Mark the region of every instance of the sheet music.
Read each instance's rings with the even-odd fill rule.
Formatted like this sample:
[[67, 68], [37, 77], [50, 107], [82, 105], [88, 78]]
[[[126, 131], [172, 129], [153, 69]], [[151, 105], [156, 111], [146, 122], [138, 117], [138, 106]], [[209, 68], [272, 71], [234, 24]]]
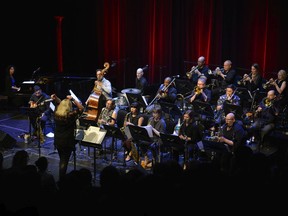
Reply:
[[23, 81], [22, 84], [35, 84], [35, 81]]
[[77, 96], [73, 93], [71, 89], [70, 88], [69, 92], [73, 99], [80, 103], [82, 103]]
[[145, 128], [148, 133], [149, 137], [152, 138], [153, 138], [153, 129], [151, 125], [146, 125], [148, 126], [140, 126], [144, 128]]
[[51, 101], [49, 105], [49, 106], [52, 111], [54, 112], [55, 110], [55, 106]]
[[101, 129], [100, 131], [100, 127], [91, 126], [86, 130], [84, 130], [84, 136], [83, 141], [96, 144], [102, 144], [102, 142], [107, 132], [108, 131]]

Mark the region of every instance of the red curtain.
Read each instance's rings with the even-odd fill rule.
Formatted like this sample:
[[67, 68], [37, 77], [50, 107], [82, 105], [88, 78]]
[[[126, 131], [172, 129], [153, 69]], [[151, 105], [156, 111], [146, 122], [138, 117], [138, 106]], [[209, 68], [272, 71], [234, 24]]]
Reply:
[[[160, 83], [167, 76], [179, 74], [185, 76], [186, 71], [196, 64], [198, 57], [203, 55], [212, 70], [217, 66], [222, 66], [225, 60], [230, 59], [240, 75], [250, 69], [251, 65], [256, 61], [261, 66], [265, 77], [273, 76], [279, 69], [287, 67], [286, 63], [288, 48], [285, 41], [288, 36], [285, 5], [284, 1], [271, 0], [239, 1], [221, 0], [217, 1], [209, 0], [125, 0], [104, 0], [95, 2], [89, 14], [84, 16], [86, 23], [89, 17], [92, 25], [85, 24], [86, 27], [90, 26], [92, 35], [88, 38], [97, 41], [88, 53], [93, 56], [95, 66], [100, 67], [107, 61], [117, 63], [115, 67], [107, 74], [117, 87], [133, 87], [137, 68], [149, 64], [149, 70], [145, 75], [150, 83]], [[79, 41], [86, 40], [87, 35], [83, 36], [79, 35]], [[76, 61], [86, 61], [80, 57]]]

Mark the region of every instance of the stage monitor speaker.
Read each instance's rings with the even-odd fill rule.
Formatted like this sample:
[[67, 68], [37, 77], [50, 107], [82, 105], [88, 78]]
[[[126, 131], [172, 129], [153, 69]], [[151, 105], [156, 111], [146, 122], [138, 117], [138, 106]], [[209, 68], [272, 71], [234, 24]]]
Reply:
[[16, 143], [16, 139], [15, 139], [5, 132], [0, 130], [0, 149], [2, 148], [7, 149], [12, 148], [14, 147]]

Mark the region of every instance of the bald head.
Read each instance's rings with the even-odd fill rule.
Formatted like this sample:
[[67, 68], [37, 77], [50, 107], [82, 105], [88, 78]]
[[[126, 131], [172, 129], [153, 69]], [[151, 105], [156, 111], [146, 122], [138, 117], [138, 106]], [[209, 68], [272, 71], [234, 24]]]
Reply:
[[200, 56], [198, 59], [198, 62], [205, 62], [205, 57], [204, 56]]
[[142, 68], [138, 68], [136, 72], [137, 79], [139, 79], [143, 76], [144, 72]]

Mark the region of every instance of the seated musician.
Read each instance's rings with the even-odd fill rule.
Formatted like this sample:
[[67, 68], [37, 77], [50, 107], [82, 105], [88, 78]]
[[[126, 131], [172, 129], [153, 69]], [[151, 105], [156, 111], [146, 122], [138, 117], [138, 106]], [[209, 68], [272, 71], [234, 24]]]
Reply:
[[191, 69], [191, 71], [186, 73], [187, 77], [187, 78], [191, 80], [193, 84], [193, 86], [197, 85], [198, 79], [201, 77], [205, 77], [207, 79], [206, 84], [211, 82], [209, 72], [210, 69], [209, 68], [205, 61], [205, 57], [204, 56], [200, 56], [197, 61], [197, 66], [193, 66]]
[[218, 135], [216, 141], [224, 144], [227, 145], [228, 149], [227, 148], [228, 151], [233, 153], [237, 147], [242, 146], [240, 145], [245, 145], [247, 139], [247, 134], [242, 125], [241, 125], [236, 121], [234, 113], [228, 113], [225, 118], [225, 123], [223, 126], [219, 128]]
[[[152, 117], [149, 118], [148, 123], [147, 125], [151, 125], [153, 130], [153, 143], [141, 142], [140, 146], [141, 150], [144, 155], [144, 160], [141, 164], [143, 168], [148, 168], [152, 166], [152, 162], [150, 161], [149, 161], [147, 152], [149, 148], [150, 149], [152, 153], [154, 164], [157, 160], [157, 155], [160, 156], [160, 149], [162, 144], [162, 140], [160, 138], [160, 133], [166, 133], [166, 125], [165, 121], [162, 116], [162, 109], [160, 108], [154, 108], [152, 112]], [[158, 161], [160, 162], [160, 158]]]
[[116, 126], [117, 110], [116, 110], [114, 101], [111, 99], [107, 99], [106, 104], [106, 106], [102, 108], [102, 109], [98, 118], [98, 126], [100, 126], [104, 124], [112, 126]]
[[220, 69], [218, 66], [212, 74], [211, 73], [212, 78], [214, 75], [216, 82], [215, 81], [216, 86], [212, 89], [212, 100], [215, 101], [219, 96], [220, 95], [224, 93], [227, 86], [233, 84], [234, 86], [237, 81], [237, 71], [232, 67], [232, 63], [231, 60], [226, 60], [223, 65], [223, 68]]
[[235, 105], [239, 105], [240, 107], [240, 97], [235, 94], [235, 87], [232, 83], [231, 85], [228, 85], [226, 89], [226, 92], [223, 96], [222, 94], [217, 101], [217, 105], [216, 107], [214, 119], [216, 124], [221, 124], [224, 122], [225, 118], [224, 105], [225, 103]]
[[174, 85], [175, 84], [171, 83], [172, 79], [170, 77], [166, 77], [163, 84], [161, 84], [157, 92], [158, 98], [158, 102], [163, 102], [170, 103], [174, 104], [176, 100], [177, 94], [177, 90]]
[[180, 127], [178, 135], [180, 139], [186, 142], [186, 148], [187, 146], [186, 150], [184, 146], [177, 148], [173, 148], [172, 151], [172, 158], [178, 162], [179, 162], [179, 155], [184, 152], [186, 151], [185, 159], [186, 161], [184, 162], [187, 162], [191, 157], [195, 159], [197, 151], [198, 150], [197, 145], [196, 143], [202, 139], [202, 135], [200, 130], [197, 124], [194, 120], [194, 112], [191, 110], [189, 110], [184, 113], [183, 118], [183, 122]]
[[243, 84], [250, 92], [254, 92], [255, 90], [263, 88], [262, 87], [262, 79], [263, 79], [260, 72], [260, 68], [259, 64], [255, 63], [251, 65], [251, 72], [248, 76], [248, 74], [244, 74], [243, 77], [242, 82], [240, 82], [241, 86]]
[[267, 92], [267, 96], [262, 99], [256, 111], [255, 116], [255, 120], [250, 129], [249, 130], [250, 134], [254, 135], [257, 139], [258, 132], [260, 136], [258, 142], [257, 148], [258, 150], [262, 147], [268, 146], [268, 142], [264, 143], [268, 139], [265, 139], [266, 135], [272, 131], [275, 127], [276, 116], [279, 114], [279, 108], [277, 103], [276, 98], [275, 90], [271, 90]]
[[30, 106], [34, 111], [29, 118], [30, 118], [30, 122], [33, 128], [33, 135], [40, 137], [40, 142], [42, 143], [45, 141], [44, 138], [43, 130], [47, 121], [51, 115], [52, 111], [49, 106], [50, 105], [50, 101], [52, 100], [49, 95], [48, 95], [44, 92], [42, 90], [38, 85], [34, 85], [34, 92], [30, 98], [29, 102]]
[[288, 101], [288, 95], [287, 78], [287, 74], [285, 70], [281, 69], [282, 70], [279, 70], [277, 75], [277, 79], [272, 82], [271, 84], [274, 88], [272, 89], [274, 89], [277, 96], [278, 103], [279, 107], [280, 110], [284, 110], [287, 105]]
[[[125, 131], [127, 126], [130, 125], [142, 126], [144, 121], [144, 118], [142, 114], [140, 114], [139, 110], [139, 106], [138, 102], [133, 102], [130, 106], [130, 112], [127, 113], [124, 120], [123, 126], [121, 129], [123, 133], [127, 136], [126, 132]], [[126, 159], [124, 160], [128, 161], [132, 159], [131, 156], [136, 161], [138, 161], [137, 148], [136, 150], [135, 146], [132, 142], [132, 138], [130, 137], [125, 137], [127, 138], [123, 145], [125, 149]]]
[[190, 104], [191, 103], [194, 101], [198, 101], [205, 102], [209, 103], [211, 100], [211, 90], [207, 89], [206, 86], [206, 81], [207, 79], [203, 77], [200, 77], [197, 82], [197, 85], [192, 92], [191, 97], [189, 100]]

